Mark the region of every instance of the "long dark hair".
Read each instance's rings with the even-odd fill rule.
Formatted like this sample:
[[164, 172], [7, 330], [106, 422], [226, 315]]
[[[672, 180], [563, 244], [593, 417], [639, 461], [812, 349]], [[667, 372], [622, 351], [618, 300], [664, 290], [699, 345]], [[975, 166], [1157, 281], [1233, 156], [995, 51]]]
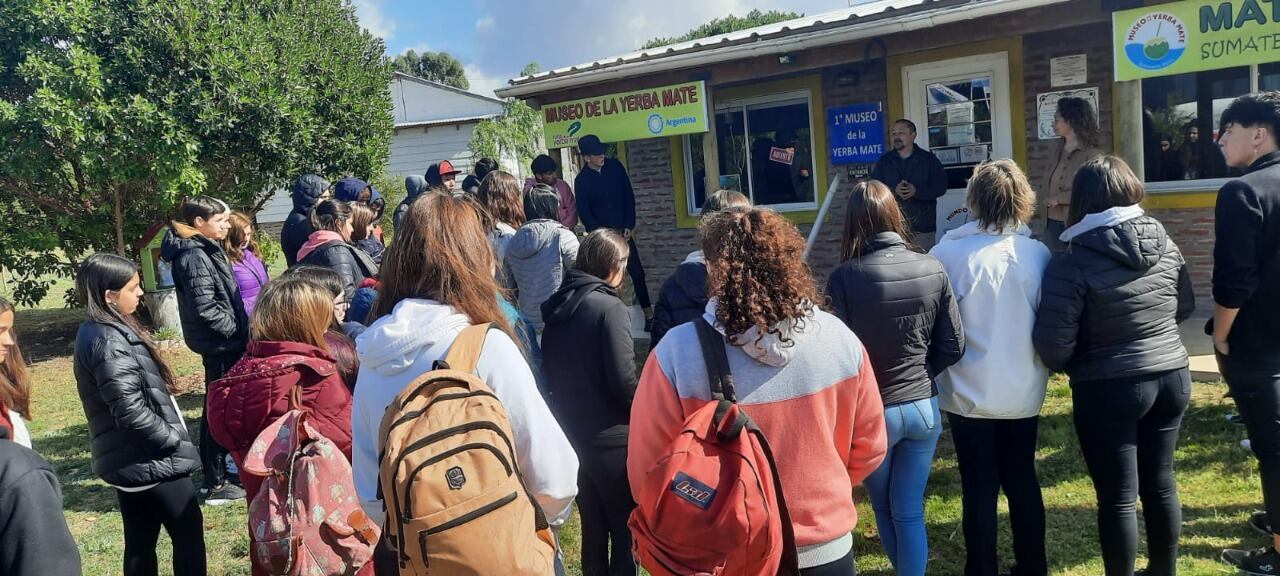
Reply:
[[144, 344], [158, 367], [170, 393], [178, 393], [174, 374], [156, 347], [147, 330], [131, 315], [121, 314], [115, 307], [106, 301], [106, 291], [121, 291], [138, 272], [138, 267], [131, 261], [118, 255], [107, 253], [97, 253], [88, 257], [81, 265], [76, 277], [76, 289], [85, 307], [88, 320], [99, 323], [123, 325], [133, 331]]
[[482, 180], [477, 192], [477, 199], [486, 211], [482, 213], [486, 230], [492, 230], [498, 221], [514, 228], [519, 228], [525, 221], [520, 184], [514, 176], [504, 171], [498, 170], [488, 173]]
[[[30, 403], [30, 380], [24, 358], [19, 345], [17, 335], [13, 333], [12, 338], [13, 343], [8, 346], [7, 355], [0, 365], [0, 404], [16, 412], [27, 420], [31, 420]], [[0, 314], [7, 312], [16, 314], [14, 306], [10, 301], [0, 297]]]
[[881, 232], [895, 232], [906, 241], [910, 242], [910, 232], [896, 200], [887, 186], [878, 180], [865, 180], [856, 184], [851, 193], [845, 219], [842, 250], [842, 261], [846, 261], [860, 256], [869, 238]]
[[1097, 116], [1090, 103], [1086, 99], [1075, 97], [1065, 97], [1057, 101], [1057, 112], [1061, 117], [1072, 129], [1079, 141], [1084, 147], [1091, 148], [1099, 147], [1101, 140], [1101, 134], [1099, 130]]
[[1125, 161], [1113, 155], [1105, 155], [1086, 162], [1078, 170], [1073, 178], [1070, 210], [1068, 220], [1069, 226], [1079, 222], [1088, 214], [1101, 212], [1114, 207], [1132, 206], [1141, 202], [1145, 197], [1144, 186]]

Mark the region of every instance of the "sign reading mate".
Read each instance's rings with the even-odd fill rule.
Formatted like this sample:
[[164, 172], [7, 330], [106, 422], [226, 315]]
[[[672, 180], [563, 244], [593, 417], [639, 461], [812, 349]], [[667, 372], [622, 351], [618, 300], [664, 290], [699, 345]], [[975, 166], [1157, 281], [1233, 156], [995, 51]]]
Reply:
[[851, 105], [828, 109], [829, 146], [831, 162], [836, 165], [859, 163], [875, 163], [885, 152], [885, 131], [884, 114], [880, 102]]

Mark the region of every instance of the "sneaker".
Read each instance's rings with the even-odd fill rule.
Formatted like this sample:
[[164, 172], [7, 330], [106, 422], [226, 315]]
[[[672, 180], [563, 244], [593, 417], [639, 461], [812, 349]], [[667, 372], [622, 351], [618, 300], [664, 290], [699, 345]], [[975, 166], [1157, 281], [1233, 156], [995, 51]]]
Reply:
[[1226, 419], [1228, 423], [1240, 425], [1244, 425], [1244, 419], [1240, 414], [1236, 413], [1230, 413], [1226, 415]]
[[241, 488], [233, 484], [227, 483], [208, 491], [204, 504], [211, 506], [218, 506], [229, 503], [246, 499], [246, 492]]
[[1269, 537], [1273, 535], [1266, 511], [1255, 511], [1250, 516], [1248, 520], [1249, 527], [1261, 535]]
[[1273, 576], [1280, 575], [1280, 556], [1272, 546], [1249, 551], [1228, 549], [1222, 552], [1221, 559], [1225, 562], [1240, 569], [1241, 573], [1250, 576]]

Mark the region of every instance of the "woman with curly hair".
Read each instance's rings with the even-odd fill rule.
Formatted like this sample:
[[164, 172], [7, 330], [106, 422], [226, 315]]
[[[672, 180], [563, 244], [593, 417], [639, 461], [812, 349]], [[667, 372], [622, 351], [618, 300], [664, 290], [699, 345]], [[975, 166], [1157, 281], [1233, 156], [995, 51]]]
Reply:
[[[879, 390], [864, 346], [840, 319], [818, 308], [819, 292], [803, 258], [804, 242], [794, 225], [771, 210], [732, 208], [709, 217], [700, 224], [701, 244], [707, 260], [709, 301], [702, 319], [723, 335], [739, 407], [757, 423], [772, 446], [799, 553], [801, 575], [854, 575], [851, 531], [858, 520], [852, 490], [880, 465], [886, 451], [886, 431]], [[628, 476], [633, 487], [646, 485], [645, 475], [660, 462], [687, 417], [712, 399], [696, 324], [687, 323], [671, 329], [648, 358], [633, 401], [629, 441]], [[729, 565], [724, 573], [749, 573], [753, 566]]]
[[1066, 223], [1071, 209], [1072, 182], [1077, 171], [1087, 162], [1101, 156], [1102, 135], [1099, 130], [1096, 112], [1087, 100], [1075, 97], [1069, 97], [1058, 100], [1053, 127], [1056, 135], [1063, 139], [1053, 168], [1042, 185], [1044, 195], [1042, 207], [1047, 218], [1042, 239], [1053, 253], [1060, 253], [1067, 247], [1060, 237], [1067, 227]]

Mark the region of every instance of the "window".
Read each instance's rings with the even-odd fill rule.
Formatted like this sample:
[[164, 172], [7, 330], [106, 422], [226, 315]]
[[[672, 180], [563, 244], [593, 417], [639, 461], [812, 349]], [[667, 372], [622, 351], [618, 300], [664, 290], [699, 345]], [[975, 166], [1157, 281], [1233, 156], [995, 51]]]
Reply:
[[957, 80], [929, 83], [924, 87], [927, 98], [927, 125], [922, 129], [927, 138], [929, 150], [937, 156], [945, 168], [949, 189], [964, 188], [976, 165], [990, 158], [990, 152], [993, 144], [991, 75], [980, 75]]
[[[715, 116], [716, 150], [719, 169], [719, 188], [739, 190], [758, 205], [769, 206], [780, 211], [795, 210], [810, 210], [816, 207], [816, 180], [813, 170], [813, 137], [810, 119], [810, 100], [807, 91], [729, 102], [718, 105]], [[698, 214], [706, 197], [705, 181], [704, 134], [684, 136], [684, 167], [689, 215]]]
[[1226, 166], [1224, 157], [1216, 144], [1220, 115], [1235, 98], [1254, 91], [1280, 89], [1280, 62], [1246, 66], [1152, 78], [1142, 80], [1144, 147], [1144, 175], [1147, 182], [1177, 182], [1218, 179], [1235, 176], [1238, 172]]

